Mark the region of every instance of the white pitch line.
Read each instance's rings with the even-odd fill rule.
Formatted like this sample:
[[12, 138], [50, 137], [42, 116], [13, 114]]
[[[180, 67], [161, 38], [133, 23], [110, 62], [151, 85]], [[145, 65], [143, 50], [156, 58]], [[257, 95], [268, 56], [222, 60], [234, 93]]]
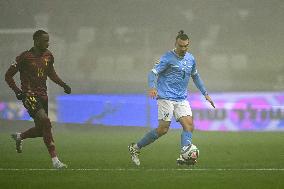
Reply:
[[[178, 169], [172, 168], [174, 169], [166, 169], [160, 168], [155, 169], [139, 168], [134, 169], [128, 168], [115, 168], [111, 169], [101, 168], [80, 168], [76, 169], [69, 168], [60, 170], [61, 171], [107, 171], [120, 171], [124, 172], [131, 171], [148, 171], [152, 172], [157, 171], [201, 171], [284, 171], [284, 168], [255, 168], [257, 169], [245, 168], [240, 169], [234, 168], [198, 168]], [[0, 168], [0, 171], [58, 171], [58, 169], [51, 169], [31, 168]]]

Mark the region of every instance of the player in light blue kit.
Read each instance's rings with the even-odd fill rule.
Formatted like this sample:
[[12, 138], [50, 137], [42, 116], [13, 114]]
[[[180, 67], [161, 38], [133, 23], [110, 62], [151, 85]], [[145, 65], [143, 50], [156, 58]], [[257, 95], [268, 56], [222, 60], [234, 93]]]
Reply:
[[[175, 46], [173, 50], [167, 52], [161, 57], [159, 61], [150, 72], [148, 76], [149, 96], [153, 98], [157, 98], [158, 110], [158, 117], [159, 123], [158, 128], [149, 131], [141, 140], [136, 143], [131, 143], [128, 147], [132, 160], [136, 165], [140, 165], [139, 155], [140, 149], [150, 144], [168, 132], [173, 115], [177, 121], [182, 125], [183, 129], [181, 136], [181, 153], [192, 145], [192, 135], [194, 128], [191, 108], [187, 100], [187, 90], [190, 78], [191, 76], [196, 86], [205, 97], [206, 100], [215, 108], [214, 104], [207, 92], [201, 79], [197, 71], [195, 59], [194, 59], [193, 55], [187, 52], [189, 45], [189, 37], [181, 30], [176, 37]], [[179, 164], [186, 164], [186, 160], [180, 155], [176, 162]]]

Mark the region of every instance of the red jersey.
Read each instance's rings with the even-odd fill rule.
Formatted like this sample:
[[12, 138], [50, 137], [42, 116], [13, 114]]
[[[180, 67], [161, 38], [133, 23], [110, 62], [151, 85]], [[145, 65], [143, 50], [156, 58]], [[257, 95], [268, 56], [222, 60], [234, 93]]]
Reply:
[[[54, 58], [51, 52], [47, 50], [40, 55], [35, 55], [32, 47], [29, 51], [26, 51], [17, 56], [15, 62], [10, 67], [6, 73], [5, 79], [8, 84], [16, 93], [21, 91], [30, 95], [47, 96], [47, 90], [46, 81], [48, 77], [57, 84], [63, 87], [65, 84], [57, 75], [53, 66], [54, 62]], [[20, 72], [21, 90], [17, 87], [13, 78], [13, 77], [18, 71]]]

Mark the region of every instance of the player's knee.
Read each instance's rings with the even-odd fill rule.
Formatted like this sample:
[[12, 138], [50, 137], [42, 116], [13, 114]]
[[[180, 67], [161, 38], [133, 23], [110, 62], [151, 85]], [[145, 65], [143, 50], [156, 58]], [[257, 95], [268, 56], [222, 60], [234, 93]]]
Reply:
[[162, 131], [163, 135], [167, 133], [169, 129], [168, 127], [165, 128], [164, 127]]
[[168, 131], [170, 129], [167, 127], [159, 127], [158, 129], [157, 127], [157, 132], [159, 136], [165, 135]]

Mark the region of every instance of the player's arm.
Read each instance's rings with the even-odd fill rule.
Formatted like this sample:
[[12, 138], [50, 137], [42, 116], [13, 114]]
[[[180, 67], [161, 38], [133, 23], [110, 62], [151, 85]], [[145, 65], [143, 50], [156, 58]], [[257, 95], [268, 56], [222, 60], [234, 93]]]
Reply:
[[8, 85], [14, 92], [18, 100], [22, 100], [24, 96], [24, 94], [23, 94], [21, 89], [17, 87], [17, 86], [14, 79], [13, 78], [18, 71], [19, 71], [19, 67], [17, 62], [16, 62], [12, 64], [8, 69], [5, 74], [5, 80]]
[[148, 95], [152, 98], [158, 97], [157, 96], [157, 81], [159, 73], [160, 73], [166, 69], [168, 65], [168, 61], [165, 60], [167, 59], [163, 56], [155, 65], [153, 69], [148, 73], [148, 88], [149, 86]]
[[205, 98], [211, 105], [211, 106], [215, 108], [214, 102], [213, 102], [208, 94], [203, 82], [196, 68], [196, 64], [194, 64], [192, 71], [192, 78], [194, 83], [199, 90], [205, 97]]
[[55, 83], [64, 88], [64, 92], [68, 94], [72, 93], [71, 92], [71, 87], [66, 84], [66, 83], [61, 80], [61, 79], [57, 74], [54, 68], [53, 64], [51, 64], [50, 67], [48, 74], [48, 77]]

